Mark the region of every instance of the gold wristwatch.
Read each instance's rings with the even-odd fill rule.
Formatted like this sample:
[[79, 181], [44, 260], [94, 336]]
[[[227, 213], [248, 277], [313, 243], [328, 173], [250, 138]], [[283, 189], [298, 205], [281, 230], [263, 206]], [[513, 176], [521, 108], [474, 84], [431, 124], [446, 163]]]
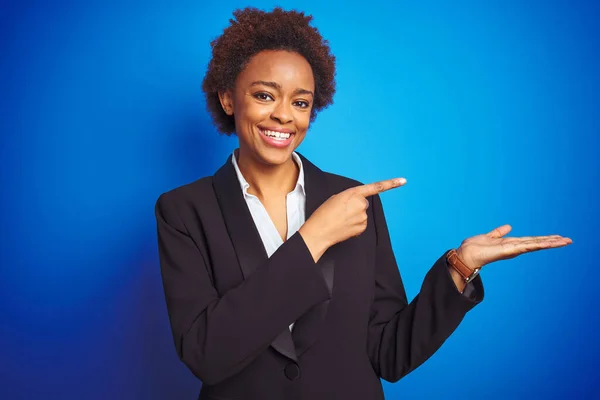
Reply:
[[459, 257], [455, 249], [451, 249], [447, 254], [446, 258], [449, 265], [455, 270], [456, 270], [463, 279], [465, 283], [469, 283], [479, 274], [480, 268], [472, 269], [467, 266]]

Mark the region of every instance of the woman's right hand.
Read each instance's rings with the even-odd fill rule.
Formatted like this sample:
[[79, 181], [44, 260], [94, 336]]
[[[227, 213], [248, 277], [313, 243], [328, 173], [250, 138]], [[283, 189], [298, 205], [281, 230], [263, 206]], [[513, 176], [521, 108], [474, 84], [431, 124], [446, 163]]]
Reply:
[[351, 237], [359, 236], [367, 228], [367, 209], [369, 204], [367, 197], [375, 195], [388, 190], [402, 186], [407, 182], [405, 178], [396, 178], [350, 188], [332, 196], [317, 209], [299, 230], [299, 231], [316, 263], [328, 248]]

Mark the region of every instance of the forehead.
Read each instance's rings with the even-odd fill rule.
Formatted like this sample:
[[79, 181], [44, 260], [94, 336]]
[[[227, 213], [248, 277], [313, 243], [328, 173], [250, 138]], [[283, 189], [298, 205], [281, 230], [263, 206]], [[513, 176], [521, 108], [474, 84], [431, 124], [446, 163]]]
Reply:
[[299, 87], [309, 90], [314, 91], [314, 79], [311, 66], [305, 58], [298, 53], [281, 50], [270, 50], [260, 52], [252, 57], [237, 78], [236, 83], [240, 85], [247, 86], [256, 81], [270, 81], [278, 83], [284, 88], [295, 89]]

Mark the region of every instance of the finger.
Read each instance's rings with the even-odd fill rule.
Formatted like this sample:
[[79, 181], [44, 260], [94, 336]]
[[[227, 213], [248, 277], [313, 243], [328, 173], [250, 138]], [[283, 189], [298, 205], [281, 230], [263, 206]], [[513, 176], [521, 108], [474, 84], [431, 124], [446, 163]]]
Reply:
[[369, 206], [369, 200], [365, 198], [366, 199], [364, 199], [366, 203], [365, 210], [367, 210]]
[[559, 235], [548, 235], [546, 236], [536, 236], [514, 237], [505, 237], [504, 239], [505, 243], [509, 243], [522, 241], [527, 240], [534, 240], [559, 239], [563, 237]]
[[487, 236], [494, 238], [498, 238], [502, 237], [507, 234], [512, 230], [511, 226], [507, 224], [504, 225], [496, 228], [488, 233], [487, 232]]
[[506, 238], [503, 242], [507, 244], [533, 243], [552, 242], [558, 242], [565, 241], [570, 244], [573, 241], [569, 238], [556, 235], [551, 235], [549, 236], [530, 237], [514, 238]]
[[571, 239], [567, 238], [543, 239], [526, 240], [518, 242], [515, 242], [507, 246], [502, 246], [508, 254], [506, 255], [516, 255], [539, 250], [552, 248], [563, 247], [572, 243]]
[[354, 237], [357, 237], [361, 235], [366, 229], [368, 224], [368, 220], [365, 214], [364, 218], [361, 218], [355, 221], [353, 225], [354, 225], [352, 229], [355, 231]]
[[365, 197], [372, 196], [397, 187], [403, 186], [406, 182], [406, 178], [396, 178], [394, 179], [390, 179], [363, 185], [353, 188], [355, 191]]

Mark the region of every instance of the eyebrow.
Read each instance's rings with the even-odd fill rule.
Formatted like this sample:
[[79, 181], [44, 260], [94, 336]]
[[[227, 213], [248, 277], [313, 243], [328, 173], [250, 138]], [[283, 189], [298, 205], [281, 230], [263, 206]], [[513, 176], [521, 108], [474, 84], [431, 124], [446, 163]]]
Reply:
[[[250, 86], [254, 86], [261, 85], [271, 87], [277, 90], [281, 90], [281, 85], [275, 82], [270, 81], [266, 81], [258, 80], [260, 81], [256, 81], [252, 82]], [[294, 94], [303, 94], [307, 95], [309, 94], [314, 97], [314, 93], [311, 91], [306, 89], [298, 88], [294, 91]]]

